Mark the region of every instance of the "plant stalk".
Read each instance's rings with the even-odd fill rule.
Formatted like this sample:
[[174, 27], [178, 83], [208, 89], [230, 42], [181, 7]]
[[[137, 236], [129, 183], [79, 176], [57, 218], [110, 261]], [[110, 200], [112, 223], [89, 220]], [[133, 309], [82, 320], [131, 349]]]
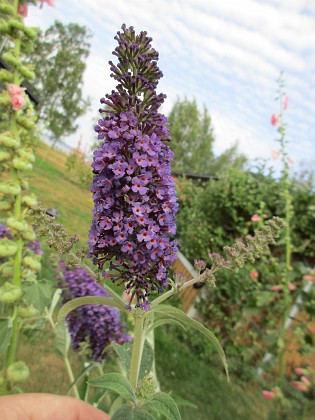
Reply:
[[134, 314], [135, 318], [135, 322], [134, 337], [132, 351], [130, 370], [129, 379], [132, 386], [136, 391], [137, 386], [141, 360], [142, 356], [144, 340], [143, 337], [143, 333], [144, 315], [141, 313], [143, 309], [136, 309]]

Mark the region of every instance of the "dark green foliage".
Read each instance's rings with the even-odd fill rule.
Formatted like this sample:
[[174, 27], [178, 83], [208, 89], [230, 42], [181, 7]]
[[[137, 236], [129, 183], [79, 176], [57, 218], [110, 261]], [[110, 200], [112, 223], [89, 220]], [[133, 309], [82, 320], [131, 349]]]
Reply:
[[88, 29], [84, 26], [72, 23], [65, 25], [57, 21], [44, 32], [40, 32], [33, 52], [28, 55], [27, 62], [33, 65], [35, 70], [36, 78], [31, 87], [34, 94], [39, 101], [39, 115], [45, 122], [45, 127], [49, 132], [51, 139], [54, 143], [58, 142], [61, 138], [76, 131], [77, 125], [75, 122], [77, 118], [85, 113], [90, 101], [82, 95], [83, 77], [90, 46], [89, 41], [91, 35]]

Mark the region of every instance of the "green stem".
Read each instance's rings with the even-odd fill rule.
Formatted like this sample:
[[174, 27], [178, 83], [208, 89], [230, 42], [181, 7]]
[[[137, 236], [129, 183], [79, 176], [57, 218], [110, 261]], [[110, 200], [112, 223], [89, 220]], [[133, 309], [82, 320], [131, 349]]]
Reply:
[[[67, 356], [67, 354], [64, 358], [64, 360], [66, 367], [69, 379], [70, 379], [70, 383], [73, 383], [75, 380], [71, 366], [71, 365]], [[72, 389], [74, 394], [75, 398], [80, 399], [80, 397], [76, 384], [74, 384]]]
[[135, 322], [134, 337], [132, 351], [130, 370], [130, 374], [129, 376], [130, 382], [134, 389], [137, 388], [140, 365], [142, 356], [143, 346], [143, 330], [144, 316], [141, 309], [135, 309]]

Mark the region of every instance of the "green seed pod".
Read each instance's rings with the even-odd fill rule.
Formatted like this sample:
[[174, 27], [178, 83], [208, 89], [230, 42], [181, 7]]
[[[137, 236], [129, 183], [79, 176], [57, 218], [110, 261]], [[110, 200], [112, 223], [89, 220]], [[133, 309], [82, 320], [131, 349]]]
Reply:
[[12, 278], [12, 276], [14, 271], [13, 267], [9, 265], [10, 266], [5, 266], [1, 271], [1, 275], [5, 278]]
[[12, 30], [19, 30], [23, 32], [24, 32], [24, 24], [20, 21], [16, 19], [11, 19], [8, 23], [9, 29]]
[[32, 40], [36, 39], [36, 38], [38, 34], [38, 28], [34, 27], [28, 27], [24, 25], [23, 24], [24, 28], [24, 32], [27, 37]]
[[19, 71], [22, 75], [24, 77], [27, 79], [34, 80], [36, 76], [34, 71], [30, 70], [28, 67], [21, 65], [19, 67]]
[[26, 117], [18, 116], [16, 119], [17, 123], [24, 128], [28, 130], [30, 130], [34, 128], [35, 124], [33, 120], [29, 119]]
[[8, 93], [6, 92], [2, 92], [2, 93], [0, 97], [0, 105], [3, 106], [11, 106], [11, 101]]
[[9, 210], [11, 207], [11, 203], [7, 201], [2, 200], [1, 202], [0, 200], [0, 211], [5, 210]]
[[3, 69], [1, 69], [0, 72], [0, 82], [5, 82], [9, 83], [13, 81], [13, 74], [7, 70]]
[[0, 257], [8, 257], [12, 256], [16, 253], [17, 249], [17, 246], [15, 242], [7, 238], [4, 238], [0, 239]]
[[0, 162], [6, 161], [10, 159], [11, 155], [9, 152], [4, 151], [0, 150]]
[[18, 313], [21, 318], [31, 318], [38, 315], [38, 310], [32, 305], [26, 307], [22, 307], [20, 306], [18, 310]]
[[14, 217], [9, 217], [6, 222], [7, 226], [8, 226], [13, 229], [20, 232], [27, 230], [28, 226], [29, 226], [27, 222], [23, 220], [18, 219]]
[[32, 170], [33, 166], [31, 163], [26, 161], [26, 160], [15, 157], [12, 161], [13, 167], [19, 170], [24, 171], [28, 170]]
[[22, 203], [26, 205], [28, 207], [32, 207], [36, 205], [37, 201], [37, 199], [35, 195], [33, 194], [31, 195], [27, 195], [22, 197]]
[[8, 380], [14, 382], [22, 382], [27, 380], [30, 374], [29, 369], [25, 363], [21, 361], [19, 361], [10, 365], [7, 370], [6, 375]]
[[19, 68], [21, 65], [21, 63], [19, 59], [14, 56], [11, 52], [7, 52], [3, 54], [3, 59], [11, 66], [15, 68]]
[[40, 271], [41, 267], [41, 263], [36, 259], [32, 257], [28, 256], [23, 258], [23, 262], [26, 266], [30, 267], [33, 271], [37, 272]]
[[6, 22], [2, 22], [0, 25], [0, 34], [5, 34], [9, 32], [9, 27], [7, 23]]
[[11, 148], [16, 148], [20, 146], [20, 140], [18, 139], [13, 138], [9, 136], [4, 135], [0, 137], [0, 144], [6, 147]]
[[0, 302], [3, 303], [10, 304], [15, 302], [19, 300], [22, 296], [22, 289], [19, 287], [15, 286], [10, 283], [6, 282], [4, 286], [0, 287]]
[[4, 182], [0, 183], [0, 192], [5, 194], [16, 195], [20, 193], [21, 191], [20, 185], [19, 184], [12, 181], [7, 181], [9, 182]]
[[11, 5], [7, 4], [0, 4], [0, 13], [7, 15], [11, 15], [11, 16], [15, 14], [14, 9]]
[[28, 161], [33, 163], [35, 160], [35, 156], [30, 148], [21, 148], [17, 150], [19, 157], [23, 158]]
[[21, 233], [23, 239], [29, 241], [34, 241], [36, 239], [36, 235], [33, 229], [30, 226], [30, 229], [28, 229], [22, 232]]

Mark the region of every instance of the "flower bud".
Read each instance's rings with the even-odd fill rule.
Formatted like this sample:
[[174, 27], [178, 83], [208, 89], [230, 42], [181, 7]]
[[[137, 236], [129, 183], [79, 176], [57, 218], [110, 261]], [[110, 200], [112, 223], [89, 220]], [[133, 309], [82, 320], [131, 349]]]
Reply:
[[27, 241], [34, 241], [36, 238], [36, 234], [32, 228], [33, 227], [29, 226], [29, 229], [25, 230], [26, 231], [21, 232], [22, 238]]
[[26, 266], [31, 268], [34, 271], [40, 271], [41, 267], [41, 263], [36, 259], [32, 257], [28, 256], [23, 258], [23, 262]]
[[20, 232], [26, 230], [28, 227], [29, 226], [27, 222], [23, 220], [18, 219], [14, 217], [9, 217], [6, 222], [9, 227], [15, 230]]
[[11, 155], [9, 152], [5, 151], [0, 151], [0, 162], [2, 162], [10, 159]]
[[9, 202], [5, 201], [0, 201], [0, 211], [3, 210], [9, 210], [11, 208], [11, 204]]
[[8, 380], [14, 382], [22, 382], [27, 380], [30, 374], [29, 370], [27, 366], [24, 362], [20, 361], [18, 361], [9, 366], [7, 370], [6, 375]]
[[19, 287], [15, 286], [10, 283], [6, 282], [4, 286], [0, 287], [0, 302], [8, 304], [13, 303], [17, 301], [21, 298], [22, 294], [22, 289]]
[[28, 170], [32, 170], [33, 166], [31, 163], [26, 161], [25, 159], [16, 157], [12, 160], [13, 167], [19, 170], [25, 171]]
[[15, 242], [6, 238], [2, 238], [1, 240], [0, 238], [0, 257], [8, 257], [12, 256], [16, 253], [17, 249], [17, 246]]
[[38, 310], [32, 305], [31, 305], [27, 307], [19, 307], [18, 311], [18, 315], [22, 318], [31, 318], [37, 315], [38, 315]]
[[33, 195], [27, 195], [23, 197], [22, 198], [22, 203], [26, 205], [28, 207], [32, 207], [36, 205], [37, 201], [36, 196], [32, 194]]
[[4, 182], [0, 183], [0, 193], [8, 194], [12, 195], [16, 195], [20, 193], [21, 189], [19, 184], [15, 182], [11, 181], [6, 181], [8, 182]]

